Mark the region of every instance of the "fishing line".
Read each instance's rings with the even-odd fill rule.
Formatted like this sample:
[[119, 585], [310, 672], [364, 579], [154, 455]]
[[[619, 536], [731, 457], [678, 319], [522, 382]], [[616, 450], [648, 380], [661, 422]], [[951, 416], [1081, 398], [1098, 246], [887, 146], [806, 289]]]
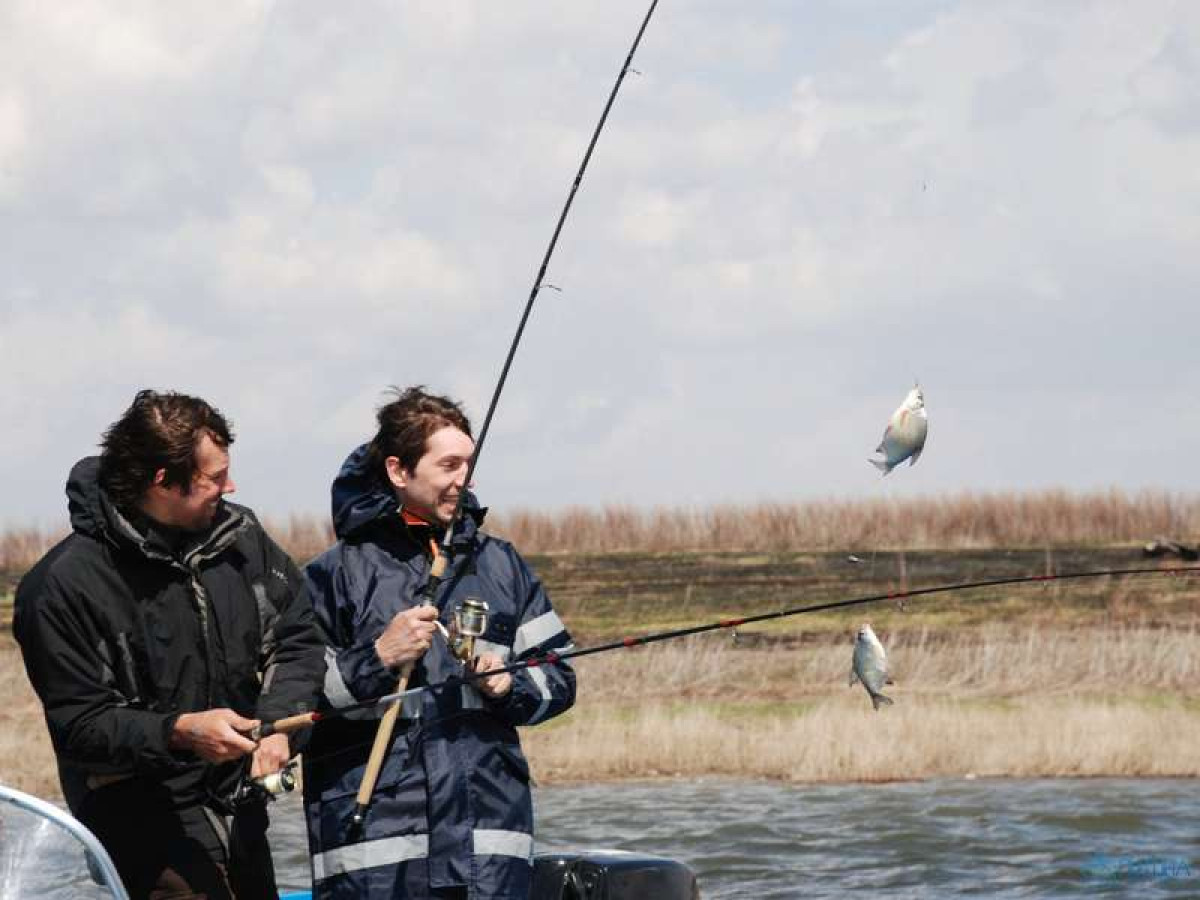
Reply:
[[544, 284], [544, 278], [569, 213], [601, 133], [626, 75], [632, 70], [631, 64], [659, 0], [652, 0], [617, 76], [589, 142], [538, 269], [526, 303], [506, 356], [469, 461], [464, 486], [443, 537], [442, 546], [448, 553], [454, 525], [461, 517], [466, 495], [488, 434], [500, 396], [504, 388], [517, 350], [538, 294], [544, 288], [561, 291], [557, 286]]

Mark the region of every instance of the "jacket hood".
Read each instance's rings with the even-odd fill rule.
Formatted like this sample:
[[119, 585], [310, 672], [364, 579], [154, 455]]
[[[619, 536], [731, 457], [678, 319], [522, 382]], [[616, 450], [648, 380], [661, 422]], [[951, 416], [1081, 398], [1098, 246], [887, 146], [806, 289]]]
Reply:
[[[335, 535], [342, 540], [364, 526], [382, 517], [399, 513], [399, 504], [394, 492], [383, 484], [368, 467], [368, 444], [363, 444], [350, 453], [342, 465], [331, 487], [331, 509]], [[481, 507], [473, 493], [468, 491], [464, 506], [464, 514], [455, 529], [455, 541], [472, 538], [486, 513], [486, 508]]]
[[71, 526], [74, 531], [94, 537], [101, 538], [110, 530], [108, 510], [112, 507], [99, 486], [99, 456], [91, 456], [80, 460], [72, 468], [67, 480], [66, 491]]

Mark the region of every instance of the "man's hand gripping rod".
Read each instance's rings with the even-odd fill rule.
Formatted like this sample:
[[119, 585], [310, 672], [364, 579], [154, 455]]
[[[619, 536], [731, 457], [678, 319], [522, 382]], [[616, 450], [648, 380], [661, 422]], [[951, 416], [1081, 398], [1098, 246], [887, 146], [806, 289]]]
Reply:
[[[355, 808], [352, 818], [352, 827], [361, 829], [385, 758], [390, 744], [396, 721], [403, 703], [403, 697], [390, 704], [381, 718], [357, 794]], [[453, 524], [461, 507], [466, 488], [464, 483], [456, 513], [443, 538], [442, 552], [436, 554], [431, 565], [430, 576], [422, 595], [422, 606], [434, 606], [438, 587], [447, 567], [448, 550]], [[396, 690], [397, 695], [405, 692], [415, 664], [415, 659], [405, 663], [401, 671]]]

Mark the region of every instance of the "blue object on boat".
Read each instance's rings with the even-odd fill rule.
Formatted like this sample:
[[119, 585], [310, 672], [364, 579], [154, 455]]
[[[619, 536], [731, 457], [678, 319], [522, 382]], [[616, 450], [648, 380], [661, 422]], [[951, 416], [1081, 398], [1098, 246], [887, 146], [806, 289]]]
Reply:
[[279, 900], [312, 900], [312, 896], [311, 891], [299, 891], [297, 892], [289, 892], [280, 894]]

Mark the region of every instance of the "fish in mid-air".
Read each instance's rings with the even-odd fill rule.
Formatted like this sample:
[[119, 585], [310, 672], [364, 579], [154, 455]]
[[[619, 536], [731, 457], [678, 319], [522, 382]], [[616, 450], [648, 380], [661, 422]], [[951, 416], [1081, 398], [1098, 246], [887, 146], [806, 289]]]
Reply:
[[874, 709], [878, 710], [882, 704], [890, 705], [895, 702], [881, 692], [885, 685], [893, 683], [888, 673], [888, 665], [885, 650], [869, 624], [864, 624], [858, 631], [854, 647], [849, 685], [853, 686], [856, 681], [861, 681], [871, 699]]
[[883, 454], [884, 460], [869, 459], [870, 463], [878, 468], [885, 476], [907, 459], [914, 465], [923, 451], [928, 431], [928, 421], [922, 391], [919, 384], [909, 391], [904, 401], [891, 416], [880, 443], [875, 452]]

